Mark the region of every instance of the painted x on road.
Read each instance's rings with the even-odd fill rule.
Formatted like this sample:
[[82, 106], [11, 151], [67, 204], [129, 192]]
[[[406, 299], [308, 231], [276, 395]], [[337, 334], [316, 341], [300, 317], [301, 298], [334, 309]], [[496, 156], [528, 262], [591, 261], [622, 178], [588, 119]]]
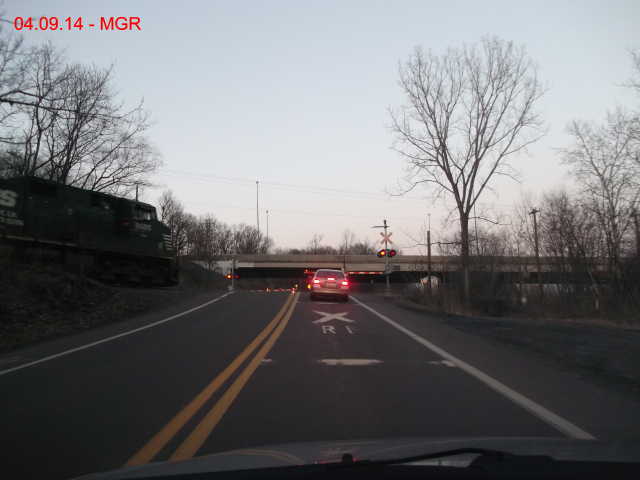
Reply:
[[348, 323], [354, 323], [355, 321], [351, 319], [344, 317], [348, 312], [334, 313], [329, 312], [313, 311], [323, 317], [312, 322], [315, 324], [319, 324], [326, 323], [332, 320], [337, 320], [342, 321]]

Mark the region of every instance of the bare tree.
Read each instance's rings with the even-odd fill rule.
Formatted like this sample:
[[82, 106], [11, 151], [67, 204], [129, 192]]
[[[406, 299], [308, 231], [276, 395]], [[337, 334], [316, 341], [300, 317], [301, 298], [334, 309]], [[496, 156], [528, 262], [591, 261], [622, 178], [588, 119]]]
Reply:
[[212, 270], [216, 259], [219, 254], [217, 250], [216, 239], [217, 230], [219, 229], [219, 222], [211, 215], [205, 215], [198, 220], [196, 232], [195, 245], [195, 256], [200, 259], [206, 262], [209, 269]]
[[149, 143], [142, 136], [148, 127], [148, 116], [140, 104], [129, 112], [117, 103], [111, 91], [112, 70], [73, 65], [63, 83], [64, 104], [75, 113], [61, 113], [48, 141], [49, 150], [48, 169], [50, 178], [59, 182], [99, 191], [113, 191], [119, 188], [131, 188], [159, 167]]
[[222, 255], [227, 255], [235, 253], [234, 236], [234, 232], [232, 228], [225, 224], [221, 223], [218, 228], [216, 242], [217, 247], [217, 251]]
[[496, 175], [514, 176], [515, 172], [506, 160], [543, 136], [541, 119], [534, 108], [543, 91], [536, 75], [536, 69], [523, 48], [496, 38], [484, 38], [480, 45], [449, 49], [444, 55], [438, 56], [418, 48], [399, 71], [400, 83], [408, 103], [397, 111], [391, 111], [392, 127], [396, 137], [394, 148], [407, 160], [409, 188], [406, 192], [423, 183], [435, 186], [436, 195], [446, 194], [454, 198], [460, 227], [461, 257], [465, 298], [469, 299], [469, 217], [475, 204]]
[[352, 247], [356, 241], [356, 237], [354, 233], [349, 229], [345, 229], [343, 232], [340, 245], [338, 249], [339, 254], [351, 254]]
[[[0, 124], [2, 124], [15, 108], [29, 109], [36, 108], [54, 113], [89, 113], [82, 110], [76, 110], [62, 102], [65, 98], [59, 94], [65, 91], [59, 91], [54, 95], [42, 95], [41, 83], [35, 82], [36, 78], [33, 74], [33, 66], [38, 63], [43, 51], [56, 52], [53, 46], [49, 44], [29, 48], [24, 46], [22, 38], [9, 31], [4, 30], [0, 21], [0, 113]], [[61, 62], [60, 67], [65, 66]]]
[[315, 233], [309, 243], [308, 249], [308, 253], [313, 254], [319, 254], [322, 247], [321, 243], [322, 241], [323, 235]]
[[47, 136], [53, 129], [59, 113], [46, 107], [58, 93], [66, 73], [63, 56], [48, 43], [43, 46], [33, 49], [30, 54], [31, 63], [27, 73], [28, 81], [32, 91], [31, 104], [17, 106], [23, 120], [18, 134], [13, 137], [11, 144], [15, 152], [20, 148], [20, 159], [17, 154], [12, 168], [16, 174], [29, 175], [38, 175], [47, 162], [41, 158], [46, 157]]
[[578, 199], [571, 198], [566, 191], [547, 192], [542, 201], [539, 231], [542, 249], [546, 255], [555, 259], [557, 272], [560, 278], [560, 293], [572, 297], [579, 293], [583, 293], [585, 285], [598, 298], [599, 292], [598, 280], [595, 274], [596, 263], [602, 255], [603, 237], [597, 218], [592, 209]]
[[10, 43], [8, 39], [0, 36], [0, 99], [6, 99], [0, 105], [6, 115], [0, 126], [0, 140], [7, 146], [1, 157], [0, 171], [4, 175], [33, 175], [87, 189], [125, 195], [133, 191], [136, 185], [147, 185], [150, 174], [156, 171], [161, 160], [144, 135], [149, 126], [148, 114], [140, 104], [131, 109], [126, 109], [113, 93], [112, 68], [103, 69], [76, 64], [68, 65], [62, 54], [49, 44], [26, 51], [16, 42]]
[[188, 241], [188, 233], [190, 220], [188, 215], [185, 212], [182, 204], [178, 201], [170, 190], [163, 192], [159, 200], [160, 219], [170, 228], [172, 245], [174, 246], [176, 256], [185, 254]]
[[[30, 55], [28, 50], [24, 48], [22, 37], [14, 35], [6, 31], [0, 25], [0, 126], [5, 127], [11, 118], [16, 115], [20, 97], [20, 92], [26, 88], [27, 82], [27, 73], [29, 69], [30, 61]], [[0, 136], [0, 140], [4, 141], [12, 139], [3, 132]]]
[[375, 246], [369, 242], [365, 239], [354, 243], [351, 246], [350, 253], [354, 255], [372, 255], [376, 253]]
[[586, 202], [595, 214], [597, 218], [604, 237], [610, 272], [615, 283], [619, 285], [622, 280], [620, 267], [625, 235], [630, 234], [634, 210], [637, 206], [640, 194], [634, 155], [634, 151], [629, 148], [634, 137], [629, 128], [629, 117], [623, 110], [619, 109], [608, 114], [606, 124], [600, 125], [582, 121], [573, 121], [568, 129], [575, 142], [571, 148], [564, 150], [564, 161], [571, 166], [572, 171], [580, 185]]
[[241, 223], [233, 228], [233, 235], [236, 252], [240, 254], [265, 254], [270, 244], [270, 240], [255, 227]]

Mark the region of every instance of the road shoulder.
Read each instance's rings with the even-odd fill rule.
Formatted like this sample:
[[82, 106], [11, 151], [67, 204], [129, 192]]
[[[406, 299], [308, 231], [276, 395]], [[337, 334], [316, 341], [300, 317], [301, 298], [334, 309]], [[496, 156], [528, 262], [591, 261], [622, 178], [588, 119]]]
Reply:
[[451, 354], [461, 359], [529, 398], [591, 432], [598, 438], [639, 438], [640, 432], [631, 430], [631, 425], [640, 425], [640, 402], [633, 396], [599, 384], [583, 374], [558, 362], [517, 346], [505, 344], [478, 334], [458, 329], [448, 324], [445, 316], [407, 310], [380, 296], [361, 294], [359, 299], [406, 328], [430, 341]]

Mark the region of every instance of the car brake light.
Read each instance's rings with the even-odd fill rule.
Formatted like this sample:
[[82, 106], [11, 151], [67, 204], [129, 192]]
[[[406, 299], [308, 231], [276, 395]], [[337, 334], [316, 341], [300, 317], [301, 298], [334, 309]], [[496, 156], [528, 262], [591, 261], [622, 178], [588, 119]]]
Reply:
[[319, 284], [320, 282], [320, 280], [316, 279], [314, 279], [313, 282], [315, 284]]
[[344, 286], [348, 286], [348, 281], [343, 281], [340, 283]]

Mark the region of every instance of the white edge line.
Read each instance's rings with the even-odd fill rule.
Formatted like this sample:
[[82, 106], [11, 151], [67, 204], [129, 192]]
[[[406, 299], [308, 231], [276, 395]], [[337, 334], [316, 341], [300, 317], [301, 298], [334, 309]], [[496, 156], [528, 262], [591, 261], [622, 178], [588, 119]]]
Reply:
[[84, 345], [67, 350], [21, 365], [0, 371], [0, 376], [45, 362], [79, 351], [129, 335], [143, 330], [151, 328], [175, 319], [205, 307], [220, 300], [234, 292], [228, 292], [222, 295], [195, 307], [155, 322], [109, 337]]
[[356, 298], [352, 294], [351, 298], [368, 310], [392, 326], [442, 357], [452, 362], [459, 368], [478, 379], [497, 392], [501, 394], [558, 430], [572, 438], [584, 440], [596, 440], [594, 436], [565, 419], [554, 413], [469, 364], [450, 354], [441, 348], [409, 330], [391, 319], [380, 313]]

